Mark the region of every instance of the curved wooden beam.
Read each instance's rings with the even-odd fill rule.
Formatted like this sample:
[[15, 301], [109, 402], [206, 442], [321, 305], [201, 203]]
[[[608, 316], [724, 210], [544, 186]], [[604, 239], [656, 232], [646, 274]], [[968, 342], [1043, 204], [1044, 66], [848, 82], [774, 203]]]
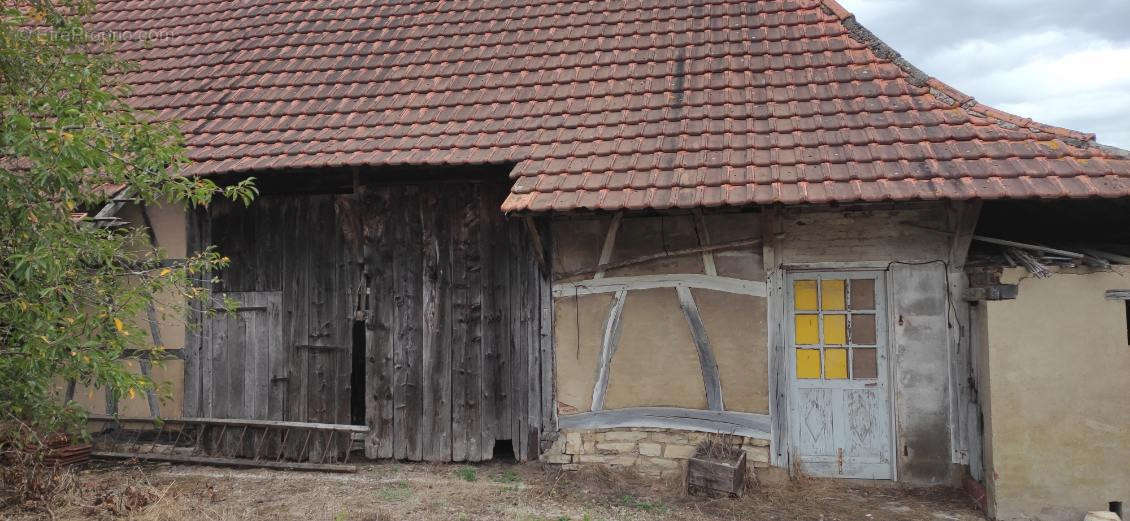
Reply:
[[621, 316], [627, 292], [625, 289], [616, 292], [611, 304], [602, 339], [600, 359], [597, 378], [593, 390], [591, 411], [602, 411], [609, 382], [611, 360], [617, 349], [622, 328]]
[[691, 335], [697, 349], [708, 406], [710, 410], [720, 411], [724, 410], [722, 390], [717, 362], [713, 354], [706, 331], [697, 306], [689, 289], [683, 285], [676, 288], [681, 308], [691, 330]]
[[712, 411], [671, 407], [639, 407], [566, 415], [559, 417], [559, 425], [562, 430], [585, 430], [619, 428], [655, 428], [738, 435], [751, 438], [769, 440], [771, 425], [770, 416], [761, 414], [727, 411]]

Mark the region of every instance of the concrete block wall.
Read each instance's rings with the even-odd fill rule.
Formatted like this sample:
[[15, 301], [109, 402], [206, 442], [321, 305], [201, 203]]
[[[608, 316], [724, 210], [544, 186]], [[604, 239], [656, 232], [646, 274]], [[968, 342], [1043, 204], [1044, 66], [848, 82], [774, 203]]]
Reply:
[[[603, 465], [613, 469], [629, 468], [649, 477], [664, 478], [675, 478], [683, 476], [686, 460], [692, 457], [698, 444], [712, 435], [707, 433], [655, 428], [618, 428], [580, 431], [562, 431], [560, 438], [540, 457], [543, 462], [562, 466], [564, 470], [576, 470], [586, 465]], [[769, 467], [769, 440], [734, 436], [732, 441], [747, 454], [747, 464], [751, 467]]]

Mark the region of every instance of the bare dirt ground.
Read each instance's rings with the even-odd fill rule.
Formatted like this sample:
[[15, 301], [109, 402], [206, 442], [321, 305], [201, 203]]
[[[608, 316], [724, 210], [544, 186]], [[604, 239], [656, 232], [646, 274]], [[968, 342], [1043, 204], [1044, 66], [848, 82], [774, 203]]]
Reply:
[[445, 520], [608, 521], [679, 519], [684, 520], [876, 521], [885, 520], [944, 521], [981, 521], [985, 519], [961, 491], [948, 489], [909, 489], [892, 486], [868, 486], [840, 481], [806, 479], [753, 486], [742, 499], [708, 499], [683, 495], [678, 483], [659, 483], [630, 474], [607, 471], [560, 472], [535, 465], [492, 464], [472, 466], [411, 464], [371, 464], [354, 475], [255, 470], [240, 470], [178, 465], [97, 465], [80, 470], [72, 487], [55, 499], [49, 511], [32, 512], [16, 509], [0, 510], [0, 519], [23, 520], [133, 519], [143, 521], [185, 520], [420, 521]]

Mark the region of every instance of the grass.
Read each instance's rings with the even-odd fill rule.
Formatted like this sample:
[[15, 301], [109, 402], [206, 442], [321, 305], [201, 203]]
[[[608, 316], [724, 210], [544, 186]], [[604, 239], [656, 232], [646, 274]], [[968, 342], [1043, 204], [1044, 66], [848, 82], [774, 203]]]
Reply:
[[477, 480], [477, 474], [475, 468], [469, 466], [461, 467], [454, 472], [456, 476], [464, 481], [473, 482]]
[[659, 513], [665, 513], [669, 510], [667, 506], [658, 501], [654, 502], [638, 498], [630, 494], [626, 494], [620, 497], [620, 504], [623, 506], [648, 512]]
[[412, 494], [412, 490], [408, 483], [402, 482], [393, 483], [378, 490], [378, 496], [382, 501], [391, 502], [399, 502], [408, 499]]
[[492, 477], [492, 481], [499, 483], [517, 483], [521, 482], [521, 478], [519, 477], [517, 473], [512, 470], [508, 469], [500, 473], [496, 474]]
[[[683, 521], [733, 521], [737, 519], [830, 519], [851, 520], [872, 518], [895, 521], [918, 521], [940, 517], [964, 521], [984, 521], [963, 492], [947, 489], [909, 490], [882, 488], [875, 491], [826, 479], [764, 484], [758, 493], [739, 499], [710, 500], [688, 496], [674, 483], [663, 484], [626, 472], [585, 469], [575, 472], [537, 471], [536, 467], [500, 464], [398, 465], [371, 463], [352, 475], [303, 473], [265, 470], [235, 470], [188, 466], [93, 464], [75, 471], [74, 484], [49, 504], [57, 521], [84, 521], [88, 519], [129, 519], [139, 521], [270, 519], [274, 521], [480, 521], [502, 519], [509, 521], [629, 521], [676, 519]], [[48, 514], [15, 506], [0, 508], [0, 519], [19, 521], [42, 521]]]

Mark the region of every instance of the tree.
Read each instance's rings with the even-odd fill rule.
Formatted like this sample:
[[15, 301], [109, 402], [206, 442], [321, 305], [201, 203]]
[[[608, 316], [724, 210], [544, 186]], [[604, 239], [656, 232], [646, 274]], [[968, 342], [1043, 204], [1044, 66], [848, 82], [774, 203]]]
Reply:
[[162, 349], [136, 321], [159, 295], [178, 295], [190, 301], [201, 296], [200, 277], [224, 265], [227, 261], [212, 249], [175, 263], [149, 244], [143, 229], [99, 227], [73, 214], [99, 209], [119, 186], [140, 204], [170, 203], [205, 205], [216, 194], [248, 204], [256, 192], [249, 180], [224, 188], [207, 179], [184, 176], [178, 172], [187, 163], [183, 139], [173, 123], [155, 123], [151, 115], [133, 110], [125, 101], [129, 88], [116, 82], [129, 66], [113, 56], [112, 42], [93, 38], [80, 23], [93, 7], [85, 0], [19, 0], [4, 3], [0, 20], [0, 306], [0, 445], [13, 439], [16, 426], [23, 432], [81, 434], [84, 414], [74, 403], [64, 403], [54, 389], [57, 382], [66, 380], [104, 388], [117, 397], [132, 396], [154, 388], [154, 382], [125, 368], [121, 359], [126, 350], [160, 355]]

